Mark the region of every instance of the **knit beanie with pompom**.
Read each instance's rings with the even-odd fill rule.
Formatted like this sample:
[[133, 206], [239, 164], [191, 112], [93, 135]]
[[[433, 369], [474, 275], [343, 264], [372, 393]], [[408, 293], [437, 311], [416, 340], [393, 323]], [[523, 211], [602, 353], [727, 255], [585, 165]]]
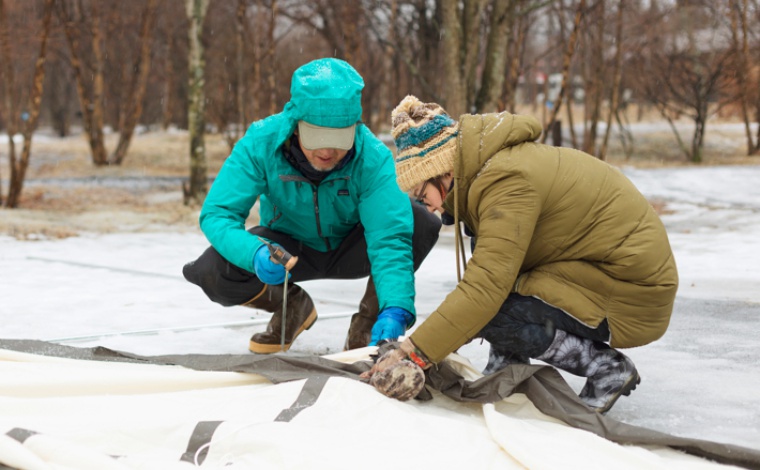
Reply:
[[397, 149], [395, 160], [398, 186], [404, 191], [408, 191], [426, 180], [451, 172], [454, 168], [454, 159], [457, 149], [458, 122], [451, 118], [441, 106], [435, 103], [424, 103], [414, 96], [408, 94], [392, 112], [392, 133]]

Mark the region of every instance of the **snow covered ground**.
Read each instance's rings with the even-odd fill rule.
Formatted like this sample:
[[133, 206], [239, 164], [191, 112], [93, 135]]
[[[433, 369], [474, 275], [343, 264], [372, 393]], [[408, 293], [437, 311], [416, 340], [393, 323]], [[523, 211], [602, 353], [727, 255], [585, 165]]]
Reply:
[[[623, 170], [649, 199], [666, 202], [665, 220], [682, 279], [670, 330], [659, 342], [626, 351], [639, 367], [643, 382], [631, 396], [620, 400], [608, 415], [622, 421], [681, 436], [701, 438], [760, 449], [760, 273], [760, 166]], [[208, 245], [201, 232], [88, 235], [60, 240], [20, 241], [0, 236], [0, 338], [44, 339], [84, 347], [99, 345], [146, 355], [176, 353], [246, 353], [249, 334], [264, 328], [269, 314], [244, 307], [223, 308], [210, 302], [197, 287], [183, 281], [180, 267], [200, 254]], [[316, 300], [321, 319], [295, 343], [289, 354], [323, 354], [341, 351], [350, 316], [363, 293], [365, 281], [317, 281], [303, 284]], [[437, 246], [417, 274], [417, 309], [422, 318], [432, 311], [457, 283], [452, 232], [444, 232]], [[479, 368], [486, 364], [487, 345], [473, 342], [459, 351]], [[584, 381], [564, 375], [577, 391]]]

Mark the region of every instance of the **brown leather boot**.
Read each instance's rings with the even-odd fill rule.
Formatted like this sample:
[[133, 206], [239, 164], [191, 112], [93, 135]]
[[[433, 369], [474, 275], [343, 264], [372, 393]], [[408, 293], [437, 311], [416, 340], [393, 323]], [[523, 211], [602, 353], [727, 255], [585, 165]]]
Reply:
[[[282, 285], [265, 285], [264, 289], [255, 297], [243, 305], [268, 311], [274, 313], [265, 332], [256, 333], [250, 338], [249, 351], [260, 354], [269, 354], [281, 351], [283, 295], [284, 289]], [[286, 352], [298, 335], [305, 330], [310, 328], [317, 319], [317, 313], [312, 300], [306, 291], [299, 286], [292, 284], [288, 287], [284, 349]]]
[[379, 311], [379, 303], [374, 283], [371, 276], [368, 278], [367, 288], [359, 306], [359, 312], [352, 316], [350, 325], [344, 348], [346, 350], [367, 347], [371, 340], [371, 331], [377, 319]]

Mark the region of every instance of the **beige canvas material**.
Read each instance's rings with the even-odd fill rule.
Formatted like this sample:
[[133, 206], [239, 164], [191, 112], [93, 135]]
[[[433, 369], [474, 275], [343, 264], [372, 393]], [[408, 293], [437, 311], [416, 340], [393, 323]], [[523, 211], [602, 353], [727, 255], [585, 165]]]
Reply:
[[[366, 459], [366, 422], [373, 422], [372, 435], [391, 445], [399, 436], [398, 458], [414, 468], [429, 468], [431, 454], [418, 449], [435, 449], [436, 460], [474, 468], [587, 468], [591, 466], [615, 468], [721, 468], [719, 464], [671, 450], [676, 449], [728, 464], [760, 469], [760, 451], [694, 439], [680, 438], [617, 422], [586, 409], [556, 371], [549, 367], [518, 365], [484, 378], [462, 358], [453, 354], [439, 368], [428, 371], [427, 387], [438, 390], [427, 403], [389, 399], [355, 377], [369, 368], [368, 355], [376, 348], [366, 348], [324, 357], [215, 355], [138, 356], [100, 348], [74, 348], [36, 341], [0, 340], [0, 444], [0, 462], [18, 469], [49, 468], [33, 464], [43, 462], [56, 468], [139, 469], [183, 469], [196, 456], [209, 469], [234, 464], [246, 468], [277, 467], [288, 461], [291, 468], [312, 468], [315, 461], [322, 458], [332, 468], [355, 468], [358, 461], [365, 468], [375, 468]], [[404, 445], [408, 437], [397, 435], [400, 428], [415, 436], [415, 446]], [[292, 442], [304, 443], [300, 453], [292, 452]], [[551, 446], [552, 452], [532, 452], [539, 446]]]

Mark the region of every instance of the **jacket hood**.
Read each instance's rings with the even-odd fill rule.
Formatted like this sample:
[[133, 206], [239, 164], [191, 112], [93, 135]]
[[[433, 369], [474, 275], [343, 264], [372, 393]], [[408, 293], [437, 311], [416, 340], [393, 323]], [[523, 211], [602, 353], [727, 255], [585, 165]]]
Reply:
[[350, 126], [360, 121], [362, 113], [361, 94], [364, 87], [364, 81], [355, 69], [345, 61], [332, 58], [324, 58], [307, 63], [296, 70], [293, 75], [291, 83], [291, 98], [285, 107], [285, 111], [293, 121], [303, 120], [311, 124], [319, 126], [341, 128]]
[[499, 151], [522, 143], [535, 141], [541, 135], [542, 127], [538, 120], [532, 116], [522, 115], [514, 115], [506, 112], [495, 114], [471, 115], [464, 115], [460, 117], [460, 154], [458, 160], [455, 164], [455, 175], [459, 183], [468, 188], [472, 180], [491, 157]]

